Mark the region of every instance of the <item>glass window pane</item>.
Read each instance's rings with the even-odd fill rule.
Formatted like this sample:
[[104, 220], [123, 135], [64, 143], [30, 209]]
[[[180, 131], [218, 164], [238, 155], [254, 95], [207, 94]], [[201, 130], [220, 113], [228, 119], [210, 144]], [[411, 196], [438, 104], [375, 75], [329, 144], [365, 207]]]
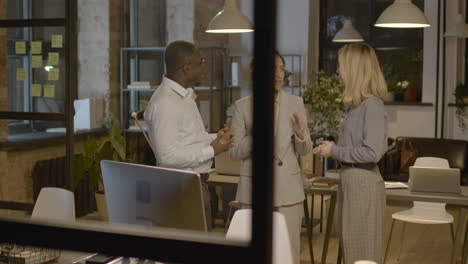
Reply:
[[6, 4], [7, 6], [7, 19], [38, 19], [61, 18], [65, 18], [65, 8], [67, 0], [8, 0]]
[[63, 113], [66, 87], [66, 59], [64, 46], [65, 40], [64, 38], [65, 32], [62, 27], [34, 27], [32, 28], [9, 28], [3, 29], [7, 34], [4, 44], [0, 46], [0, 51], [3, 50], [2, 54], [6, 54], [6, 57], [0, 58], [0, 62], [1, 66], [7, 68], [7, 75], [6, 82], [2, 84], [8, 87], [8, 102], [5, 102], [9, 111], [22, 112]]
[[[331, 74], [336, 72], [337, 62], [337, 51], [343, 44], [332, 42], [333, 37], [342, 28], [345, 21], [351, 19], [355, 28], [360, 32], [366, 42], [372, 45], [376, 49], [388, 86], [390, 92], [395, 92], [397, 100], [403, 100], [403, 90], [415, 90], [411, 99], [406, 99], [413, 101], [420, 101], [422, 93], [422, 73], [423, 29], [380, 28], [374, 26], [375, 21], [385, 9], [393, 3], [393, 0], [379, 0], [375, 1], [374, 9], [370, 1], [353, 0], [349, 1], [333, 0], [335, 1], [327, 1], [321, 10], [324, 17], [324, 22], [320, 26], [325, 33], [321, 38], [322, 47], [320, 55], [320, 66], [326, 73]], [[412, 1], [419, 9], [424, 10], [424, 0], [416, 0]], [[403, 81], [407, 81], [408, 85], [404, 87], [398, 84], [407, 83]]]

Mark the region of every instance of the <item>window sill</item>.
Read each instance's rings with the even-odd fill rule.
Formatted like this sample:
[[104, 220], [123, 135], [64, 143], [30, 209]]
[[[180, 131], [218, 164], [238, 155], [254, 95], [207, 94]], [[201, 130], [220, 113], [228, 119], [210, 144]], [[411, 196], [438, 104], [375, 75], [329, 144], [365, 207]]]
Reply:
[[399, 101], [396, 101], [392, 102], [384, 102], [384, 105], [388, 105], [405, 106], [433, 106], [433, 103], [415, 102], [407, 102]]
[[[456, 104], [452, 103], [449, 103], [448, 106], [451, 107], [456, 107]], [[464, 107], [468, 107], [468, 104], [464, 104]]]
[[[8, 140], [0, 141], [0, 150], [4, 151], [19, 150], [28, 150], [34, 148], [39, 148], [48, 146], [55, 145], [65, 144], [65, 133], [57, 133], [38, 132], [34, 133], [28, 133], [12, 136]], [[106, 134], [106, 128], [100, 128], [98, 129], [94, 129], [83, 131], [79, 131], [75, 132], [74, 139], [76, 141], [81, 141], [86, 139], [90, 136], [102, 136]]]

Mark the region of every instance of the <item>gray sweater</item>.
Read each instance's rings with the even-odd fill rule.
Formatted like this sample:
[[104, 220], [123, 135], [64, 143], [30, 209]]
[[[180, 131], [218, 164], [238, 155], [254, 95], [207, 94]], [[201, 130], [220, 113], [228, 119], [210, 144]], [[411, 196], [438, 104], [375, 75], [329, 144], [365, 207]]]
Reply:
[[339, 136], [338, 143], [331, 148], [331, 153], [332, 157], [341, 162], [354, 163], [377, 163], [386, 151], [387, 147], [387, 118], [384, 109], [384, 104], [382, 100], [374, 96], [365, 100], [357, 107], [352, 106], [348, 107], [345, 119], [342, 126]]

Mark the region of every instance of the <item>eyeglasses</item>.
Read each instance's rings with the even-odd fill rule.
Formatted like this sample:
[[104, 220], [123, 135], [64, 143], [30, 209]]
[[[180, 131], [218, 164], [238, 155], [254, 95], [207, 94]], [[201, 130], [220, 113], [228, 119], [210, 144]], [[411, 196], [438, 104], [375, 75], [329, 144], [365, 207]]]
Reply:
[[196, 62], [193, 62], [193, 61], [185, 63], [181, 65], [177, 68], [175, 69], [178, 70], [182, 68], [186, 65], [193, 64], [201, 65], [202, 66], [206, 64], [206, 60], [203, 58], [201, 58], [200, 61]]
[[201, 65], [206, 64], [206, 60], [203, 58], [201, 58], [199, 62], [189, 62], [185, 64], [196, 64]]

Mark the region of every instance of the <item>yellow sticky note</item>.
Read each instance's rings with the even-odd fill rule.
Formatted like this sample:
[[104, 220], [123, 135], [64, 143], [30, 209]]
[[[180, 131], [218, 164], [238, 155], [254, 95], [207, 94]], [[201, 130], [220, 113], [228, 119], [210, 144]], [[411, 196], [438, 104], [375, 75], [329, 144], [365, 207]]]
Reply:
[[31, 91], [31, 96], [36, 97], [40, 97], [42, 93], [42, 85], [40, 84], [32, 84]]
[[27, 76], [27, 72], [25, 68], [19, 68], [17, 69], [16, 78], [19, 82], [20, 81], [26, 80]]
[[44, 85], [44, 97], [53, 98], [55, 97], [55, 85]]
[[48, 53], [48, 64], [51, 65], [58, 65], [59, 63], [59, 53], [55, 52], [52, 52]]
[[42, 66], [42, 55], [34, 55], [30, 58], [32, 58], [32, 68], [41, 68]]
[[32, 41], [31, 44], [31, 54], [41, 54], [42, 52], [42, 42], [40, 41]]
[[26, 45], [25, 41], [17, 41], [15, 44], [15, 53], [18, 54], [26, 54]]
[[57, 68], [52, 68], [48, 73], [48, 80], [55, 81], [59, 80], [59, 69]]
[[52, 35], [52, 48], [62, 48], [63, 46], [63, 36], [61, 35]]

